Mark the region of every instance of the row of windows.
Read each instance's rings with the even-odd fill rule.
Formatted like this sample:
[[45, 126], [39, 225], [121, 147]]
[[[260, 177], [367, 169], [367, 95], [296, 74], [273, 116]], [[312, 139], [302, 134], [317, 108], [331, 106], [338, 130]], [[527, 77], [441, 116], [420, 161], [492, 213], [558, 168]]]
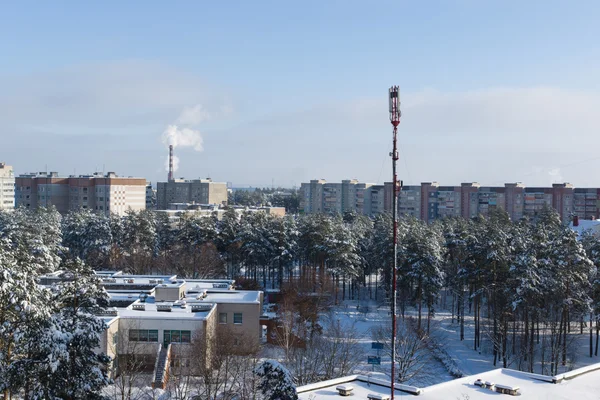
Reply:
[[147, 330], [129, 329], [129, 341], [148, 342], [158, 342], [158, 330]]
[[164, 339], [165, 343], [191, 343], [191, 331], [179, 330], [164, 330]]
[[[158, 342], [158, 330], [129, 329], [129, 341], [140, 342]], [[164, 343], [191, 343], [191, 331], [187, 330], [164, 330]]]
[[[236, 324], [242, 324], [243, 322], [243, 314], [241, 313], [234, 313], [233, 316], [233, 323]], [[227, 319], [227, 313], [219, 313], [219, 323], [221, 324], [225, 324], [228, 322]]]

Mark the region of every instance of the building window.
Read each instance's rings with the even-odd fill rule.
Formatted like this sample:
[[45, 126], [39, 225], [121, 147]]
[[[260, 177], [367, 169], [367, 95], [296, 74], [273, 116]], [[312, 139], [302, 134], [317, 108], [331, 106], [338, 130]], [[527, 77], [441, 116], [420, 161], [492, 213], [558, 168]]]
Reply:
[[164, 330], [164, 341], [166, 346], [169, 343], [191, 343], [191, 331], [168, 330]]
[[243, 317], [242, 313], [234, 313], [233, 318], [233, 323], [236, 324], [242, 324], [243, 321]]
[[222, 324], [226, 324], [227, 322], [227, 313], [219, 313], [219, 323]]
[[118, 345], [118, 333], [113, 333], [112, 337], [112, 341], [114, 346]]
[[143, 330], [129, 329], [129, 341], [146, 342], [158, 342], [158, 330]]

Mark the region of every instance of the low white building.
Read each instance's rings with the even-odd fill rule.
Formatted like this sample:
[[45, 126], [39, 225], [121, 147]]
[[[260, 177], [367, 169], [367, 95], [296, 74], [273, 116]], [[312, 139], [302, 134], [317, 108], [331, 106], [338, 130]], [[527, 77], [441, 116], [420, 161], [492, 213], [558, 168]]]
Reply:
[[[425, 400], [443, 400], [454, 399], [485, 400], [499, 398], [511, 399], [513, 395], [526, 399], [548, 399], [561, 400], [584, 399], [597, 399], [598, 395], [600, 376], [600, 364], [596, 364], [552, 377], [507, 369], [498, 369], [475, 375], [466, 377], [423, 388], [419, 388], [400, 384], [395, 384], [395, 398], [405, 398], [414, 397]], [[298, 396], [300, 400], [316, 399], [320, 400], [337, 399], [349, 395], [356, 399], [373, 399], [384, 400], [390, 398], [391, 385], [388, 379], [383, 379], [380, 373], [375, 376], [354, 375], [304, 386], [297, 388]], [[340, 392], [347, 393], [343, 396]]]
[[[129, 275], [113, 271], [96, 271], [109, 296], [110, 308], [102, 315], [108, 327], [101, 339], [100, 351], [104, 352], [114, 360], [113, 369], [118, 371], [121, 364], [133, 355], [144, 362], [150, 370], [154, 366], [154, 376], [157, 376], [156, 369], [161, 363], [168, 363], [172, 346], [180, 346], [186, 354], [185, 346], [197, 345], [210, 350], [211, 345], [215, 340], [219, 340], [219, 327], [226, 328], [235, 336], [244, 338], [259, 344], [262, 332], [260, 320], [263, 302], [263, 291], [241, 291], [233, 290], [233, 280], [189, 279], [179, 279], [175, 276], [163, 275]], [[43, 282], [49, 283], [56, 277], [48, 275]]]

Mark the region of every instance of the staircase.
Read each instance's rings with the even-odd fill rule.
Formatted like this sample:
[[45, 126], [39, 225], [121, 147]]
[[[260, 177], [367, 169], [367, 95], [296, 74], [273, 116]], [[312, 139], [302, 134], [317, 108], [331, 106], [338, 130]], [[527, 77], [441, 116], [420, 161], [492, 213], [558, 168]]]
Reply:
[[162, 345], [159, 345], [155, 365], [153, 377], [152, 388], [156, 388], [165, 389], [168, 379], [168, 371], [170, 359], [171, 347], [170, 343], [167, 348], [162, 347]]

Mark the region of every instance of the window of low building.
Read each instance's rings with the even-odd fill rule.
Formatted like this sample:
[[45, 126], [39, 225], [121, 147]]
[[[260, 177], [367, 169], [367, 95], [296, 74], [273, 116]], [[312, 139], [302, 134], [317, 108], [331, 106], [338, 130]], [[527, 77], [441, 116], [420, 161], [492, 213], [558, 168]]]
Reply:
[[129, 329], [129, 341], [146, 342], [158, 342], [158, 330], [147, 330]]
[[226, 324], [227, 322], [227, 313], [219, 313], [219, 323], [222, 324]]
[[233, 323], [236, 324], [242, 324], [243, 322], [243, 314], [241, 313], [234, 313], [233, 319]]

